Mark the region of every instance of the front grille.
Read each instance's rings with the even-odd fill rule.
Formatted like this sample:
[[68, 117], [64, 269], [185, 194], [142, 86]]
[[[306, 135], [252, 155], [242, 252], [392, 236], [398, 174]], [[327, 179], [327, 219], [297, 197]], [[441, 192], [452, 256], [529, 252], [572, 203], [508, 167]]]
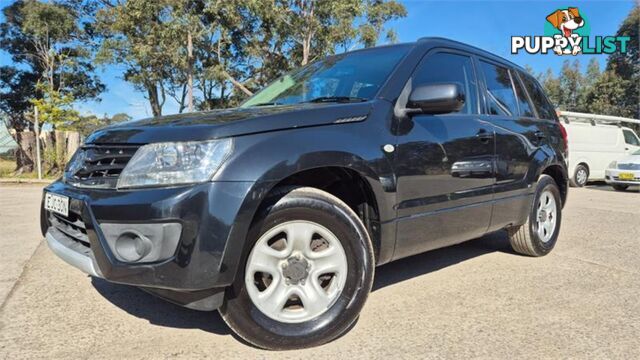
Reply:
[[51, 212], [48, 212], [48, 216], [51, 226], [59, 231], [78, 244], [84, 246], [82, 247], [90, 248], [90, 244], [85, 225], [80, 216], [70, 211], [68, 217]]
[[640, 170], [640, 164], [630, 163], [619, 163], [617, 166], [618, 169], [623, 170]]
[[111, 188], [115, 187], [119, 176], [129, 161], [138, 149], [139, 145], [87, 145], [78, 150], [80, 153], [76, 155], [69, 165], [65, 174], [65, 180], [73, 185], [83, 187], [92, 187]]

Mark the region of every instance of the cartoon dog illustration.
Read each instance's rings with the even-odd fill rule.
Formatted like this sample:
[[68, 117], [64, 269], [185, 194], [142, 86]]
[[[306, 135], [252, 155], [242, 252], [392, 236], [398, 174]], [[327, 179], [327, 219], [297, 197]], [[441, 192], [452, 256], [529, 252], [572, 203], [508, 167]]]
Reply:
[[[556, 28], [561, 31], [562, 34], [553, 35], [556, 38], [560, 38], [564, 37], [569, 38], [576, 38], [580, 35], [572, 33], [573, 31], [585, 25], [584, 19], [580, 15], [578, 8], [570, 7], [568, 9], [558, 10], [548, 15], [546, 19]], [[581, 52], [581, 48], [578, 46], [574, 46], [571, 54], [576, 55]], [[562, 55], [563, 51], [560, 46], [555, 46], [554, 51], [557, 55]]]

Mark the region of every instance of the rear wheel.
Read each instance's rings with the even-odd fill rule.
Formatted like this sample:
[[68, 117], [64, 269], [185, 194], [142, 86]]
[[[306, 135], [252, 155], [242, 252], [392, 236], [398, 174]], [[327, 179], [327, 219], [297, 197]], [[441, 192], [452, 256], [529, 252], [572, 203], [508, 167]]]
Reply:
[[572, 186], [577, 187], [582, 187], [586, 185], [588, 181], [589, 175], [589, 169], [584, 164], [580, 164], [576, 166], [576, 167], [573, 178], [570, 180]]
[[616, 185], [612, 185], [613, 189], [617, 191], [625, 191], [628, 187], [628, 185], [622, 185], [614, 184]]
[[251, 228], [248, 240], [253, 244], [246, 258], [244, 272], [227, 292], [220, 313], [231, 329], [248, 342], [262, 348], [277, 350], [301, 348], [320, 345], [340, 336], [353, 324], [365, 302], [372, 285], [374, 268], [373, 249], [365, 227], [352, 209], [339, 199], [323, 191], [312, 188], [297, 188], [284, 191], [265, 209]]
[[544, 256], [552, 250], [556, 243], [560, 227], [562, 206], [560, 193], [557, 185], [551, 176], [543, 175], [539, 179], [527, 222], [522, 226], [510, 228], [508, 230], [511, 245], [514, 251], [524, 255], [535, 256]]

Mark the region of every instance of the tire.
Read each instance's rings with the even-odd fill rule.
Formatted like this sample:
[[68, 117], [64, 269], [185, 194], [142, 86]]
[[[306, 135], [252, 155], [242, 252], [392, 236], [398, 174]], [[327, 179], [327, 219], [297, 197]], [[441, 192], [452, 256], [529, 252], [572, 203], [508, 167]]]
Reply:
[[583, 187], [587, 184], [589, 176], [589, 170], [586, 165], [582, 164], [578, 164], [580, 165], [577, 165], [575, 170], [574, 175], [570, 180], [570, 185], [573, 187]]
[[[375, 266], [373, 248], [365, 226], [354, 211], [338, 198], [326, 192], [314, 188], [301, 187], [285, 190], [279, 189], [258, 216], [249, 230], [248, 239], [251, 246], [244, 258], [242, 268], [233, 286], [226, 290], [224, 303], [219, 310], [223, 319], [238, 336], [257, 347], [273, 350], [297, 349], [321, 345], [334, 339], [346, 332], [355, 322], [367, 298], [372, 286]], [[331, 271], [322, 274], [318, 264], [332, 264]], [[281, 307], [283, 297], [287, 299]]]
[[[542, 175], [537, 183], [536, 190], [527, 221], [526, 223], [520, 226], [507, 229], [511, 245], [515, 252], [525, 255], [537, 257], [547, 255], [554, 247], [557, 240], [561, 223], [562, 213], [562, 206], [560, 192], [558, 187], [553, 178], [547, 175]], [[544, 221], [539, 223], [538, 218], [544, 218]], [[540, 209], [545, 211], [541, 213]]]
[[628, 185], [620, 185], [614, 184], [616, 185], [612, 185], [613, 189], [617, 191], [625, 191], [628, 187]]

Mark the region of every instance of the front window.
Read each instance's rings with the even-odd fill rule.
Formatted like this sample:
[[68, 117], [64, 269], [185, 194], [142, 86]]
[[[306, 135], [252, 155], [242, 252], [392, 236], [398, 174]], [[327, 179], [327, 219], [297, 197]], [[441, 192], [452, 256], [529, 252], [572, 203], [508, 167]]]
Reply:
[[294, 71], [280, 78], [242, 104], [241, 107], [292, 104], [306, 102], [354, 102], [371, 100], [375, 96], [395, 67], [410, 48], [409, 44], [363, 50], [334, 56], [310, 64]]
[[630, 130], [623, 130], [625, 141], [627, 144], [635, 146], [640, 146], [640, 142], [634, 132]]

